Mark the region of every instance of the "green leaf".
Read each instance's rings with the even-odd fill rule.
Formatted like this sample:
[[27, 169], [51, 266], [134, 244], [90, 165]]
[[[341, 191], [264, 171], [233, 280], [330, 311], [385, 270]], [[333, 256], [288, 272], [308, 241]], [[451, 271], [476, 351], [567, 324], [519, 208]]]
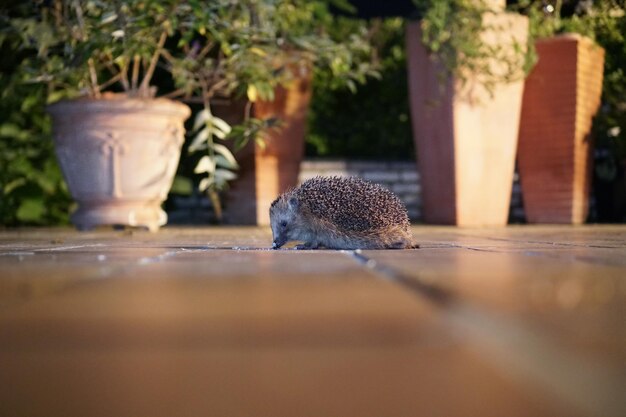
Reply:
[[230, 133], [232, 129], [230, 125], [222, 119], [218, 117], [214, 116], [208, 121], [214, 126], [214, 127], [218, 129], [226, 135]]
[[10, 194], [12, 191], [21, 186], [25, 184], [26, 184], [26, 179], [22, 177], [14, 180], [10, 182], [3, 187], [3, 194], [6, 195]]
[[112, 22], [116, 20], [118, 16], [117, 15], [117, 14], [113, 12], [109, 12], [104, 14], [100, 22], [101, 25], [104, 25]]
[[193, 184], [190, 178], [177, 175], [174, 179], [172, 186], [170, 190], [170, 193], [182, 195], [191, 195], [193, 191]]
[[30, 198], [24, 200], [20, 205], [16, 213], [17, 218], [22, 221], [27, 222], [38, 222], [42, 220], [42, 218], [46, 212], [46, 208], [43, 200], [41, 199]]
[[227, 159], [222, 155], [217, 154], [215, 157], [216, 166], [223, 168], [234, 170], [239, 168], [238, 164], [237, 164], [235, 160], [233, 165], [233, 161]]
[[197, 114], [195, 118], [194, 123], [192, 130], [192, 132], [195, 132], [206, 125], [206, 123], [212, 116], [208, 109], [204, 109], [197, 113]]
[[197, 174], [202, 173], [207, 173], [211, 174], [211, 173], [215, 172], [216, 166], [216, 162], [207, 155], [204, 155], [198, 162], [193, 172]]
[[15, 138], [21, 136], [22, 131], [18, 125], [11, 123], [5, 123], [1, 125], [0, 126], [0, 137], [4, 137]]
[[215, 182], [219, 184], [222, 183], [233, 180], [237, 178], [237, 175], [231, 171], [224, 169], [217, 169], [215, 172]]
[[247, 88], [247, 97], [249, 101], [253, 103], [257, 101], [258, 97], [258, 91], [256, 86], [252, 84], [249, 84]]
[[209, 137], [210, 131], [206, 128], [200, 131], [194, 138], [192, 142], [189, 147], [189, 152], [194, 152], [198, 150], [202, 149], [206, 147], [206, 143], [205, 143]]
[[255, 138], [255, 142], [258, 147], [262, 150], [264, 150], [266, 147], [267, 146], [264, 135], [262, 134], [258, 134]]
[[202, 178], [200, 182], [198, 187], [200, 192], [204, 192], [205, 191], [214, 184], [213, 178], [205, 177], [206, 178]]
[[220, 44], [221, 48], [221, 49], [225, 56], [226, 55], [228, 57], [232, 55], [233, 53], [231, 46], [227, 43], [225, 42]]
[[229, 149], [225, 146], [221, 144], [215, 143], [213, 146], [214, 151], [222, 156], [226, 161], [229, 166], [233, 168], [238, 168], [238, 165], [235, 158]]
[[347, 81], [346, 79], [346, 85], [348, 88], [353, 94], [356, 93], [357, 89], [356, 85], [353, 80], [348, 79]]
[[41, 187], [44, 192], [48, 194], [53, 194], [55, 190], [56, 186], [55, 179], [45, 175], [37, 175], [36, 180], [37, 184]]
[[213, 126], [211, 126], [210, 131], [211, 134], [220, 139], [225, 139], [227, 135], [222, 131], [218, 129], [217, 129]]
[[262, 49], [258, 47], [252, 47], [247, 50], [261, 57], [265, 57], [267, 56], [267, 52]]

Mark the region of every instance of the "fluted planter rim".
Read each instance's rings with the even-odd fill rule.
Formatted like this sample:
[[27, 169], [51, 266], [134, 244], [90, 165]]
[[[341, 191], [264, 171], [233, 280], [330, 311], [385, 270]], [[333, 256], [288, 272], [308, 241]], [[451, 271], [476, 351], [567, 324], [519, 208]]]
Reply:
[[[143, 98], [133, 97], [123, 94], [105, 94], [101, 98], [85, 97], [61, 100], [47, 106], [47, 112], [53, 116], [70, 113], [101, 113], [114, 114], [145, 111], [148, 107], [152, 113], [177, 114], [181, 117], [188, 118], [191, 114], [190, 108], [186, 105], [177, 101], [165, 98]], [[113, 100], [117, 104], [113, 109], [110, 105]], [[86, 102], [90, 105], [85, 106]]]

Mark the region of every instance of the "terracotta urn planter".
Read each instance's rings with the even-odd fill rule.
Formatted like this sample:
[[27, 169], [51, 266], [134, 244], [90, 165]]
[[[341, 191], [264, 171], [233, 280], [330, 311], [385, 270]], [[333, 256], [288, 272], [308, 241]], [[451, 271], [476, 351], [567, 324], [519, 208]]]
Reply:
[[277, 87], [275, 91], [275, 100], [271, 102], [261, 101], [256, 102], [253, 107], [253, 116], [261, 119], [276, 117], [281, 120], [281, 127], [270, 131], [263, 147], [251, 142], [242, 150], [236, 154], [240, 167], [237, 180], [233, 183], [228, 191], [225, 203], [225, 222], [236, 224], [269, 225], [269, 205], [281, 193], [297, 185], [300, 167], [304, 154], [304, 146], [307, 114], [311, 97], [311, 75], [308, 71], [294, 81], [287, 87]]
[[519, 137], [518, 163], [526, 220], [531, 223], [555, 223], [578, 224], [583, 223], [588, 215], [592, 165], [591, 151], [592, 143], [590, 136], [593, 118], [599, 108], [603, 81], [604, 50], [590, 39], [577, 35], [569, 34], [535, 42], [539, 59], [537, 64], [526, 80]]
[[166, 198], [175, 174], [184, 137], [184, 121], [190, 114], [190, 109], [185, 105], [165, 99], [134, 99], [110, 95], [102, 99], [83, 99], [59, 102], [49, 107], [53, 122], [54, 139], [58, 160], [72, 196], [78, 202], [78, 209], [71, 215], [71, 221], [80, 229], [90, 229], [100, 225], [121, 225], [145, 227], [154, 232], [168, 220], [166, 214], [161, 208], [161, 204]]
[[[470, 72], [464, 88], [454, 76], [443, 85], [440, 78], [442, 67], [429, 54], [421, 41], [422, 36], [419, 22], [408, 22], [406, 34], [410, 103], [414, 139], [416, 146], [418, 167], [422, 181], [423, 214], [425, 222], [463, 226], [501, 226], [507, 224], [512, 188], [523, 86], [523, 80], [497, 84], [491, 95]], [[513, 40], [524, 46], [529, 28], [527, 18], [516, 14], [499, 12], [485, 16], [493, 27], [508, 27], [506, 35], [499, 36], [493, 33], [476, 34], [485, 41], [513, 48]], [[502, 64], [496, 61], [488, 63], [494, 68]]]

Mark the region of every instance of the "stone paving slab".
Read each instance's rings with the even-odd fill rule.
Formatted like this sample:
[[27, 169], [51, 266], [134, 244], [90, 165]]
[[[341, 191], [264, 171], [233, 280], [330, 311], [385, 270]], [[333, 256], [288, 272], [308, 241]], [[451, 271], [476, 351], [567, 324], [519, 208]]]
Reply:
[[82, 234], [65, 228], [0, 231], [0, 416], [139, 416], [143, 415], [290, 416], [625, 416], [626, 356], [626, 226], [592, 227], [514, 227], [490, 230], [416, 226], [413, 233], [423, 248], [403, 251], [268, 251], [272, 236], [267, 228], [166, 228], [157, 234], [104, 230]]
[[47, 352], [13, 355], [11, 363], [5, 367], [1, 379], [5, 388], [0, 408], [6, 415], [25, 416], [134, 416], [141, 415], [164, 416], [389, 416], [408, 417], [419, 415], [476, 416], [572, 416], [577, 415], [555, 405], [549, 397], [530, 388], [524, 390], [472, 353], [460, 348], [431, 347], [429, 348], [405, 347], [391, 348], [343, 348], [235, 349], [131, 349], [67, 353]]

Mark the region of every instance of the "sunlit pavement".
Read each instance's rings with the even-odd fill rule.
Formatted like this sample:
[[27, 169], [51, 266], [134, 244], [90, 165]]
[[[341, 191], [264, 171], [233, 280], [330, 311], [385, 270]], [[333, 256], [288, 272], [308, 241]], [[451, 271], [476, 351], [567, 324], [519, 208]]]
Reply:
[[626, 226], [519, 226], [497, 229], [466, 229], [419, 226], [412, 229], [421, 249], [392, 251], [269, 250], [272, 238], [268, 228], [219, 227], [201, 228], [166, 228], [157, 233], [104, 230], [84, 234], [68, 229], [22, 229], [0, 232], [0, 416], [89, 416], [252, 416], [256, 417], [539, 416], [626, 416]]

